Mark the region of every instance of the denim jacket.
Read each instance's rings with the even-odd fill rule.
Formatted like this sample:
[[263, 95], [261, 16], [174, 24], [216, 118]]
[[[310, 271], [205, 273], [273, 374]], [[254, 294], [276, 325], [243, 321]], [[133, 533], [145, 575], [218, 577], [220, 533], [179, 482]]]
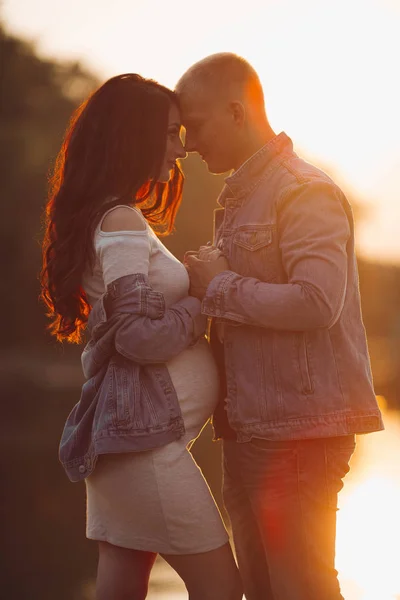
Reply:
[[93, 470], [99, 454], [140, 451], [162, 446], [181, 437], [184, 432], [184, 425], [177, 396], [165, 363], [198, 340], [205, 330], [206, 318], [201, 313], [201, 301], [189, 296], [166, 309], [163, 295], [151, 289], [144, 274], [123, 276], [109, 285], [106, 292], [95, 304], [89, 316], [88, 327], [90, 338], [82, 354], [82, 368], [87, 381], [83, 385], [80, 399], [68, 416], [61, 439], [59, 457], [71, 482], [88, 477]]
[[[255, 437], [277, 440], [325, 437], [381, 430], [383, 426], [373, 387], [366, 337], [361, 315], [358, 274], [355, 254], [354, 227], [351, 208], [343, 193], [325, 173], [301, 159], [294, 153], [291, 140], [283, 132], [268, 143], [227, 179], [219, 199], [221, 207], [215, 211], [214, 242], [227, 257], [231, 269], [217, 275], [210, 284], [203, 302], [203, 313], [222, 323], [227, 418], [239, 442]], [[223, 436], [220, 412], [213, 417], [216, 436]], [[219, 347], [213, 335], [212, 346]]]

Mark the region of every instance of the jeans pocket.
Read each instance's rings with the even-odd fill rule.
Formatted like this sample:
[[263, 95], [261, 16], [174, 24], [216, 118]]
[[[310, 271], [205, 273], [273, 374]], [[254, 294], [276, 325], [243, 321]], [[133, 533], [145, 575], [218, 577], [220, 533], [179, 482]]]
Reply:
[[296, 447], [296, 442], [288, 440], [278, 441], [280, 440], [270, 440], [254, 437], [248, 442], [253, 446], [260, 449], [267, 450], [265, 451], [272, 450], [274, 451], [279, 450], [288, 450], [293, 451]]
[[[262, 482], [265, 480], [273, 481], [278, 480], [282, 483], [286, 480], [288, 481], [297, 478], [297, 441], [274, 441], [257, 438], [253, 438], [248, 442], [246, 442], [246, 447], [244, 450], [247, 462], [247, 468], [249, 472], [258, 473], [253, 479]], [[263, 482], [260, 487], [265, 487]]]

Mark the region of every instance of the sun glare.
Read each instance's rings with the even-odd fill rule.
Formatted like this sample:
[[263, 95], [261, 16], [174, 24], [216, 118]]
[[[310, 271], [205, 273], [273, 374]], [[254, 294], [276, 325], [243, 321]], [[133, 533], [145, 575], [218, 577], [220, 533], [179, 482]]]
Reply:
[[51, 0], [3, 0], [2, 7], [3, 20], [16, 32], [34, 40], [42, 53], [62, 58], [82, 60], [102, 77], [133, 70], [173, 87], [180, 76], [192, 63], [213, 52], [232, 51], [245, 57], [255, 66], [264, 84], [268, 114], [275, 131], [285, 130], [292, 138], [299, 153], [318, 157], [323, 165], [330, 166], [357, 191], [359, 201], [373, 205], [377, 216], [368, 220], [358, 236], [363, 254], [393, 260], [400, 257], [400, 248], [396, 225], [400, 218], [398, 198], [400, 121], [398, 115], [400, 88], [397, 83], [397, 59], [400, 48], [398, 1], [394, 0], [278, 0], [247, 0], [245, 12], [235, 0], [203, 0], [194, 23], [188, 3], [182, 3], [175, 11], [163, 0], [136, 2], [129, 0], [114, 0], [112, 9], [96, 0], [70, 0], [77, 10], [63, 11]]
[[398, 463], [400, 444], [400, 419], [388, 411], [385, 415], [386, 432], [358, 438], [358, 447], [359, 462], [354, 469], [354, 475], [350, 472], [339, 502], [340, 509], [338, 513], [336, 566], [338, 570], [344, 597], [350, 600], [400, 600], [400, 574], [399, 570], [400, 548], [400, 467]]

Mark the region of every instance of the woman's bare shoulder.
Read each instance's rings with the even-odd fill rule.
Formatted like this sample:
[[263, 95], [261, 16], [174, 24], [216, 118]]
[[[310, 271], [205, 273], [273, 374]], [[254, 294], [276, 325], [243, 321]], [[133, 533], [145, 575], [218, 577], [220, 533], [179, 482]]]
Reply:
[[136, 210], [127, 206], [117, 206], [107, 213], [102, 221], [100, 230], [104, 232], [123, 231], [144, 231], [146, 228], [146, 224], [141, 214]]

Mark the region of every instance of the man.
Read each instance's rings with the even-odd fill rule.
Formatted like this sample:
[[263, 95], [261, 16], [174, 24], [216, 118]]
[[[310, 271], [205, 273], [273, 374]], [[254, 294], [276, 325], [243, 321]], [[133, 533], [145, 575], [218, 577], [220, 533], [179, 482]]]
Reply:
[[352, 211], [343, 193], [325, 173], [297, 157], [286, 133], [274, 134], [265, 112], [263, 90], [255, 70], [243, 59], [227, 52], [208, 57], [191, 67], [177, 83], [188, 152], [198, 151], [214, 174], [233, 170], [219, 198], [220, 208], [216, 210], [213, 247], [185, 257], [191, 279], [191, 293], [202, 300], [203, 312], [212, 318], [211, 343], [223, 353], [225, 385], [224, 404], [214, 417], [215, 436], [223, 438], [224, 466], [224, 498], [230, 519], [247, 600], [338, 600], [342, 598], [334, 565], [337, 499], [355, 444], [354, 435], [384, 429], [374, 393], [365, 334], [361, 316]]

